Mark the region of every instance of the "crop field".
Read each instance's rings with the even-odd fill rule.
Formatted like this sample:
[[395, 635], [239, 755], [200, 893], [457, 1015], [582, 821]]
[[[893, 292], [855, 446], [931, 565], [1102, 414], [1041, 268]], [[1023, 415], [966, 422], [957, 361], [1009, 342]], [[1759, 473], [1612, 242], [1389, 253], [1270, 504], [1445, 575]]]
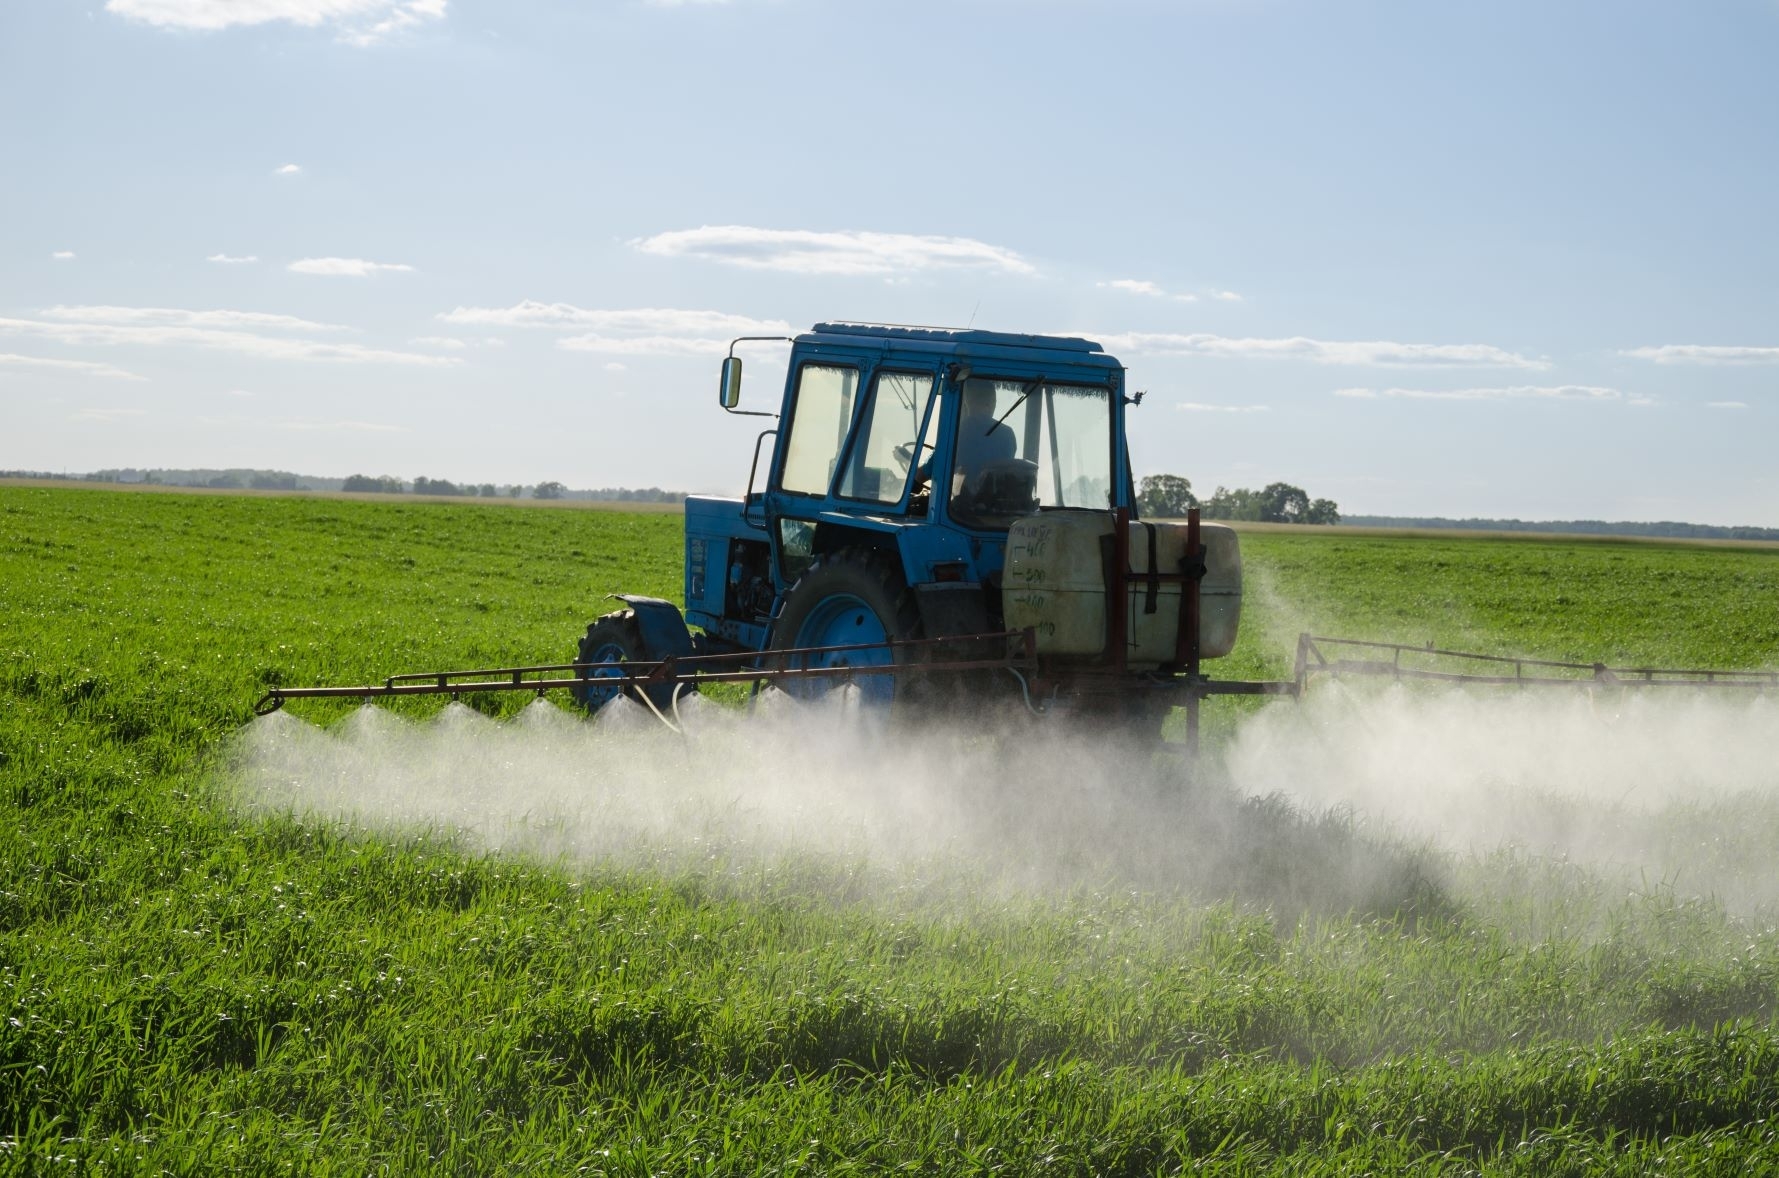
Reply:
[[[564, 660], [608, 592], [679, 596], [680, 519], [673, 515], [0, 486], [0, 1173], [610, 1174], [1757, 1173], [1779, 1166], [1779, 700], [1465, 699], [1339, 686], [1294, 711], [1218, 705], [1203, 766], [1032, 736], [1030, 750], [967, 734], [838, 736], [826, 717], [700, 701], [709, 736], [684, 740], [620, 722], [588, 724], [519, 695], [365, 709], [315, 702], [257, 721], [250, 708], [268, 684], [374, 682], [393, 672]], [[1400, 538], [1322, 532], [1245, 534], [1245, 637], [1220, 676], [1284, 675], [1298, 630], [1583, 661], [1759, 669], [1779, 665], [1779, 550], [1550, 539]]]

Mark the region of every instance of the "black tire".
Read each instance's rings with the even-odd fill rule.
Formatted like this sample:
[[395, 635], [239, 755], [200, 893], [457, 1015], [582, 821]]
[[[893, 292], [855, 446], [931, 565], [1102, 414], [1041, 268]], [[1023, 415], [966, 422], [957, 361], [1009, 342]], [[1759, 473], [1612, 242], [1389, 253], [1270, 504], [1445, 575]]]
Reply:
[[[590, 624], [578, 647], [576, 663], [589, 663], [615, 661], [624, 662], [640, 661], [646, 658], [645, 648], [634, 611], [627, 609], [605, 615]], [[620, 694], [631, 694], [630, 689], [594, 687], [597, 680], [583, 670], [576, 675], [588, 685], [572, 688], [571, 693], [577, 702], [592, 714]]]
[[[873, 549], [852, 547], [821, 556], [787, 592], [784, 606], [773, 625], [770, 648], [780, 650], [831, 644], [809, 633], [811, 626], [824, 630], [824, 617], [839, 613], [852, 613], [859, 629], [873, 630], [863, 613], [868, 613], [887, 640], [908, 640], [922, 636], [918, 605], [893, 558]], [[877, 706], [905, 702], [911, 686], [905, 674], [865, 676], [860, 682]], [[824, 665], [871, 665], [860, 655], [837, 655], [826, 659], [784, 655], [769, 659], [766, 665], [779, 668]], [[840, 680], [828, 676], [781, 681], [788, 693], [804, 698], [818, 698]], [[915, 660], [904, 651], [892, 651], [890, 661], [899, 667]], [[835, 622], [841, 632], [848, 626], [846, 617]]]

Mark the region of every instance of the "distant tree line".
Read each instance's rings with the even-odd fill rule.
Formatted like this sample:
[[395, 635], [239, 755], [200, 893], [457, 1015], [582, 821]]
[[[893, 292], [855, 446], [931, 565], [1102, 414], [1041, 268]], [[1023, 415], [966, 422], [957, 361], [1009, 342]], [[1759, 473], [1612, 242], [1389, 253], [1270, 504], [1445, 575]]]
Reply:
[[1303, 489], [1284, 482], [1272, 483], [1258, 490], [1218, 487], [1209, 498], [1202, 501], [1193, 493], [1189, 479], [1173, 474], [1144, 476], [1139, 486], [1137, 509], [1141, 515], [1156, 518], [1181, 517], [1192, 507], [1199, 507], [1203, 518], [1222, 520], [1333, 525], [1341, 521], [1338, 504], [1327, 498], [1311, 499]]
[[360, 474], [354, 474], [344, 479], [340, 489], [345, 492], [402, 494], [405, 488], [401, 480], [388, 476], [368, 476]]
[[1499, 531], [1550, 534], [1635, 536], [1639, 537], [1779, 541], [1779, 528], [1707, 525], [1670, 521], [1647, 522], [1583, 520], [1561, 521], [1524, 521], [1517, 519], [1450, 518], [1436, 517], [1348, 516], [1342, 521], [1350, 526]]
[[280, 471], [239, 468], [223, 469], [110, 468], [83, 474], [21, 470], [0, 471], [0, 477], [175, 486], [215, 489], [249, 489], [299, 492], [320, 491], [486, 498], [523, 498], [682, 504], [688, 493], [651, 486], [644, 488], [610, 487], [576, 490], [555, 479], [532, 484], [460, 483], [421, 475], [409, 482], [396, 476], [355, 473], [343, 479]]
[[97, 471], [79, 477], [92, 482], [199, 487], [217, 489], [242, 489], [300, 491], [332, 488], [326, 485], [327, 480], [316, 480], [285, 471], [236, 468], [222, 470], [208, 469], [160, 469], [117, 468]]
[[410, 485], [393, 476], [371, 476], [356, 474], [344, 480], [339, 489], [346, 491], [437, 496], [495, 498], [499, 497], [518, 498], [527, 496], [541, 500], [572, 500], [671, 503], [682, 503], [686, 497], [685, 492], [663, 490], [657, 487], [634, 489], [621, 487], [586, 490], [571, 489], [558, 480], [546, 480], [533, 485], [462, 484], [418, 475]]

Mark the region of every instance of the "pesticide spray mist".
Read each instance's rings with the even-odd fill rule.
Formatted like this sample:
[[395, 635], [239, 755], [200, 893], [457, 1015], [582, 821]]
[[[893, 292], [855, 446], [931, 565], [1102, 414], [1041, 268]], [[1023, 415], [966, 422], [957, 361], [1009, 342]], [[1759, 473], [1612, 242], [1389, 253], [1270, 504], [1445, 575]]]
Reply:
[[988, 733], [970, 722], [908, 728], [870, 723], [846, 690], [814, 703], [767, 691], [748, 712], [689, 696], [673, 732], [639, 705], [619, 700], [589, 722], [542, 700], [500, 723], [455, 703], [421, 723], [368, 706], [326, 730], [280, 712], [243, 730], [230, 785], [242, 807], [338, 822], [383, 833], [442, 832], [477, 850], [539, 857], [576, 867], [847, 881], [847, 894], [866, 897], [948, 882], [978, 895], [1108, 888], [1163, 889], [1263, 906], [1284, 919], [1315, 912], [1429, 913], [1461, 903], [1465, 866], [1506, 856], [1579, 870], [1616, 887], [1702, 897], [1742, 915], [1779, 908], [1779, 718], [1772, 700], [1729, 693], [1500, 694], [1321, 685], [1302, 703], [1276, 703], [1239, 721], [1220, 749], [1197, 767], [1073, 729], [1033, 722]]

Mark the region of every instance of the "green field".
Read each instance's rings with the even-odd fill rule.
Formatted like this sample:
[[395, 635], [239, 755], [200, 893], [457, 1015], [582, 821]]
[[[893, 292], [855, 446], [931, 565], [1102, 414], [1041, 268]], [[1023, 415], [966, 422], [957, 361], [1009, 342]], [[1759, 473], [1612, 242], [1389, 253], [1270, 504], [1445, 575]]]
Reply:
[[[728, 857], [502, 853], [449, 824], [338, 820], [244, 804], [228, 767], [265, 685], [373, 681], [396, 671], [560, 660], [614, 590], [679, 597], [679, 518], [669, 515], [0, 487], [0, 1168], [11, 1172], [727, 1174], [782, 1173], [1756, 1173], [1779, 1163], [1779, 908], [1692, 893], [1684, 884], [1511, 849], [1467, 855], [1395, 834], [1359, 815], [1240, 795], [1207, 770], [1140, 812], [1215, 831], [1170, 861], [1157, 830], [1128, 831], [1143, 858], [1111, 852], [1022, 881], [1018, 839], [999, 861], [871, 861], [868, 851]], [[1336, 532], [1244, 536], [1250, 590], [1243, 643], [1221, 674], [1280, 675], [1298, 629], [1587, 661], [1740, 667], [1779, 665], [1779, 550], [1590, 541], [1358, 536]], [[1779, 798], [1756, 790], [1721, 808], [1675, 810], [1706, 843], [1765, 865], [1779, 830]], [[566, 747], [626, 751], [632, 738], [574, 730], [549, 737]], [[513, 735], [526, 699], [474, 700]], [[402, 701], [424, 739], [443, 704]], [[352, 710], [319, 702], [290, 709], [326, 726]], [[1242, 719], [1219, 719], [1225, 745]]]

